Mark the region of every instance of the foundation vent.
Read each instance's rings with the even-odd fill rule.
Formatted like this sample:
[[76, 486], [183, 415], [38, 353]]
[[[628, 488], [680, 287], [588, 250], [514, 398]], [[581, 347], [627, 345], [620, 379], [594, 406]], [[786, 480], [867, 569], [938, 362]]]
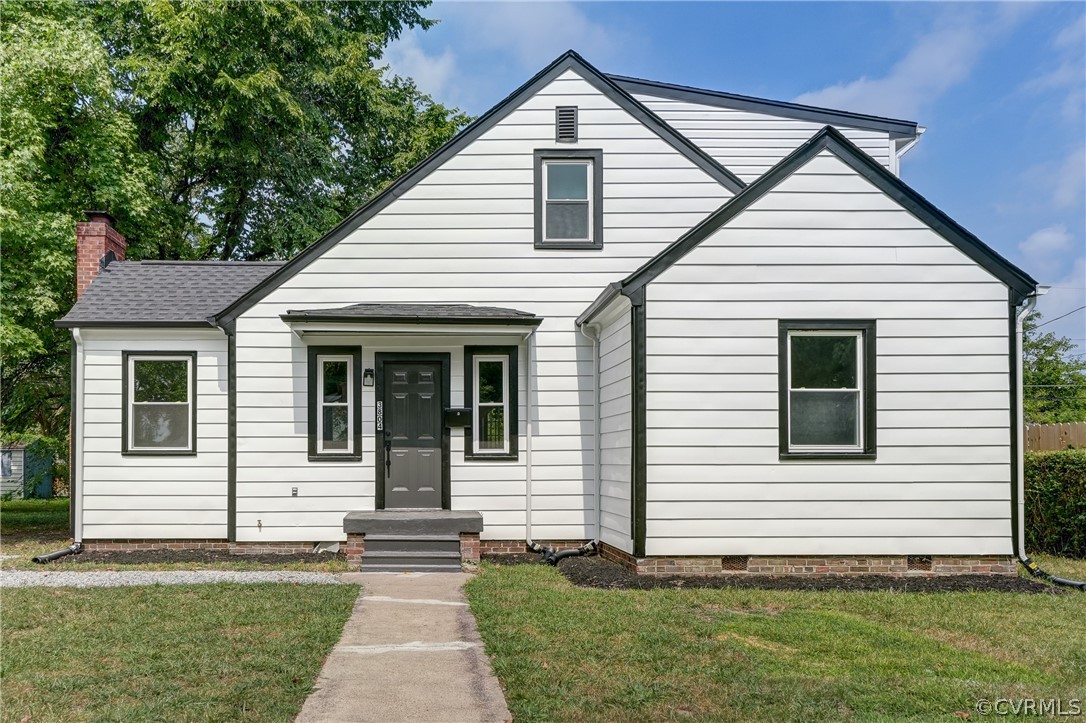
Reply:
[[724, 572], [743, 572], [747, 571], [749, 558], [748, 556], [723, 556], [721, 559], [721, 567]]
[[560, 106], [556, 108], [556, 141], [561, 142], [576, 142], [578, 138], [578, 109], [574, 106]]
[[932, 567], [932, 558], [929, 556], [907, 556], [907, 571], [931, 571]]

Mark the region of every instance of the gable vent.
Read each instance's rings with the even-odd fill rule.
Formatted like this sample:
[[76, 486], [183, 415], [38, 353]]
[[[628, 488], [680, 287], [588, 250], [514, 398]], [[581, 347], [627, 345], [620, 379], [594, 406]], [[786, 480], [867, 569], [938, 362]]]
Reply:
[[563, 142], [576, 142], [578, 133], [577, 124], [577, 107], [573, 106], [561, 106], [556, 108], [556, 141]]

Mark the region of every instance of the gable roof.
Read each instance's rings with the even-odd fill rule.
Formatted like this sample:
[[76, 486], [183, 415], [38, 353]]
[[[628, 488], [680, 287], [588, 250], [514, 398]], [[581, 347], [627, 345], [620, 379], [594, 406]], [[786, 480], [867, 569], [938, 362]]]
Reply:
[[607, 76], [624, 90], [631, 94], [635, 93], [723, 108], [761, 113], [815, 122], [888, 132], [892, 138], [915, 138], [918, 134], [918, 126], [916, 122], [747, 96], [619, 75]]
[[1000, 255], [857, 147], [832, 126], [826, 127], [692, 229], [621, 281], [610, 284], [577, 320], [578, 325], [587, 322], [619, 294], [632, 296], [687, 254], [703, 241], [824, 150], [829, 151], [860, 175], [1010, 288], [1016, 304], [1036, 291], [1037, 281]]
[[282, 266], [281, 262], [159, 261], [127, 261], [108, 264], [66, 315], [55, 324], [59, 327], [116, 327], [120, 326], [189, 327], [213, 327], [210, 317], [241, 294], [261, 282]]
[[222, 309], [215, 317], [219, 324], [231, 321], [371, 218], [504, 118], [525, 100], [568, 70], [573, 70], [603, 94], [629, 113], [685, 157], [735, 194], [745, 187], [744, 182], [586, 61], [573, 50], [569, 50], [499, 103], [466, 127], [461, 132], [322, 237], [295, 256], [279, 270]]
[[386, 303], [359, 303], [340, 308], [307, 310], [289, 310], [280, 317], [287, 322], [367, 322], [483, 324], [497, 324], [538, 326], [544, 320], [532, 313], [507, 308], [459, 304], [408, 304]]

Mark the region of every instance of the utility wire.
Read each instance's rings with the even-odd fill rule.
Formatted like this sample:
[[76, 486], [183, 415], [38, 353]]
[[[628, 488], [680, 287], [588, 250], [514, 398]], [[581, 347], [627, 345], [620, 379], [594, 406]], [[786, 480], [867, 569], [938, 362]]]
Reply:
[[1038, 325], [1033, 328], [1039, 328], [1071, 315], [1086, 308], [1086, 305], [1079, 307], [1060, 316], [1050, 320]]

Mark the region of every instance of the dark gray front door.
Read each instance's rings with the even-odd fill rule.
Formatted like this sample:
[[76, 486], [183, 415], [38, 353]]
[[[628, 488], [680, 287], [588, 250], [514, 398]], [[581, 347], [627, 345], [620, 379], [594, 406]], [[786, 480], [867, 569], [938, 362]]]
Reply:
[[443, 450], [442, 364], [434, 361], [389, 361], [383, 363], [384, 428], [382, 441], [384, 448], [384, 508], [442, 508]]

